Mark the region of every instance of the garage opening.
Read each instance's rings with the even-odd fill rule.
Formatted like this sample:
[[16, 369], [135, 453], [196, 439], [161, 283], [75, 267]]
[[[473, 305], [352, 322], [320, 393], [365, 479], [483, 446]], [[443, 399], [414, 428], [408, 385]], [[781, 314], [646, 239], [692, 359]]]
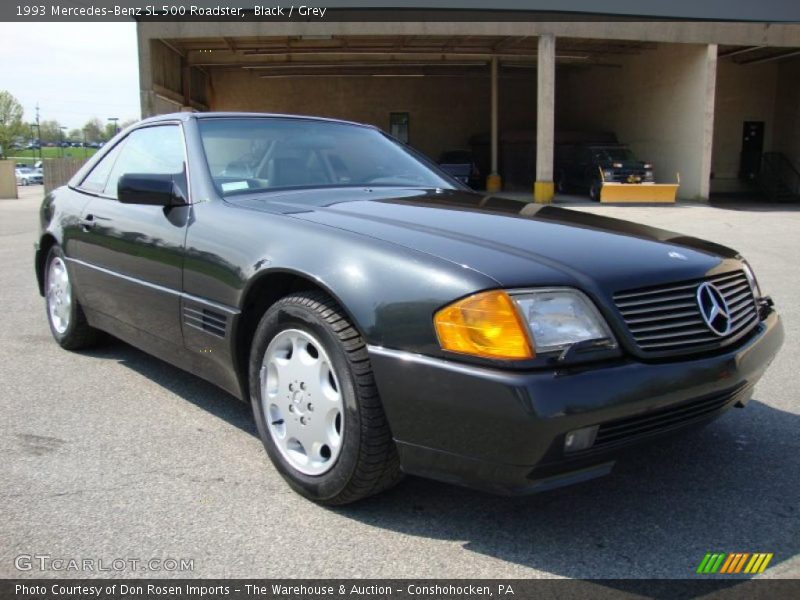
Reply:
[[[558, 71], [556, 120], [556, 162], [554, 176], [557, 182], [566, 179], [572, 191], [587, 194], [609, 177], [621, 182], [671, 184], [680, 183], [677, 193], [680, 198], [707, 198], [707, 172], [704, 168], [704, 159], [711, 141], [710, 134], [704, 134], [708, 117], [709, 81], [713, 82], [713, 63], [709, 65], [708, 46], [688, 44], [659, 44], [643, 42], [609, 42], [560, 38], [557, 42], [560, 53], [586, 57], [583, 61], [561, 66]], [[642, 200], [653, 201], [646, 188], [638, 192]], [[630, 189], [620, 186], [623, 193]]]
[[719, 46], [718, 57], [711, 181], [711, 195], [715, 200], [756, 199], [779, 202], [800, 200], [800, 49], [751, 46]]
[[[467, 174], [470, 184], [482, 188], [491, 169], [489, 134], [491, 127], [491, 59], [498, 59], [498, 129], [503, 132], [536, 131], [536, 37], [480, 36], [347, 36], [309, 35], [305, 36], [177, 39], [152, 40], [150, 54], [156, 94], [150, 111], [180, 110], [182, 103], [198, 110], [250, 111], [316, 115], [374, 124], [436, 161], [457, 158], [474, 162]], [[515, 168], [521, 173], [516, 184], [530, 190], [535, 166], [531, 155], [525, 164]], [[204, 95], [196, 88], [202, 79], [206, 87]]]
[[[161, 39], [149, 40], [153, 91], [143, 102], [145, 114], [184, 109], [250, 111], [318, 115], [370, 123], [394, 135], [437, 162], [452, 163], [452, 172], [474, 187], [482, 188], [496, 168], [505, 191], [530, 194], [542, 160], [554, 163], [542, 172], [558, 181], [566, 155], [574, 164], [586, 150], [585, 141], [607, 145], [602, 151], [611, 164], [622, 163], [626, 170], [624, 184], [652, 178], [654, 182], [674, 184], [680, 176], [680, 198], [708, 197], [716, 48], [711, 62], [708, 44], [659, 44], [641, 41], [557, 38], [555, 42], [555, 86], [549, 107], [555, 132], [544, 147], [537, 121], [543, 105], [537, 86], [541, 46], [537, 36], [459, 35], [305, 35]], [[575, 177], [568, 192], [588, 196], [592, 181]], [[537, 148], [555, 149], [551, 156], [537, 157]], [[617, 177], [609, 169], [597, 171], [598, 177]], [[493, 80], [498, 98], [493, 105]], [[642, 164], [628, 170], [632, 160]]]

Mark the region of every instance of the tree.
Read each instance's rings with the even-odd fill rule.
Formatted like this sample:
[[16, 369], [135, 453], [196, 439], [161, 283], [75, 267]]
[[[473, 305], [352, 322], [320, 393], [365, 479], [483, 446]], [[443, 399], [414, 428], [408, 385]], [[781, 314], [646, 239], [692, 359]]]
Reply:
[[121, 131], [138, 121], [135, 119], [128, 119], [121, 122], [113, 123], [115, 122], [108, 122], [105, 126], [103, 134], [103, 140], [106, 141], [112, 138], [119, 131]]
[[99, 118], [94, 118], [88, 121], [87, 121], [83, 128], [88, 142], [98, 142], [103, 140], [103, 125]]
[[82, 141], [83, 137], [83, 133], [81, 129], [76, 128], [69, 131], [68, 136], [69, 141]]
[[103, 140], [106, 141], [110, 140], [117, 132], [116, 126], [114, 122], [107, 122], [104, 128], [103, 135]]
[[42, 141], [51, 142], [56, 142], [61, 141], [62, 135], [60, 123], [56, 120], [45, 120], [40, 123], [41, 139]]
[[26, 134], [27, 129], [23, 121], [23, 107], [13, 95], [4, 90], [0, 90], [0, 149], [2, 149], [2, 153], [8, 154], [11, 145], [15, 138]]

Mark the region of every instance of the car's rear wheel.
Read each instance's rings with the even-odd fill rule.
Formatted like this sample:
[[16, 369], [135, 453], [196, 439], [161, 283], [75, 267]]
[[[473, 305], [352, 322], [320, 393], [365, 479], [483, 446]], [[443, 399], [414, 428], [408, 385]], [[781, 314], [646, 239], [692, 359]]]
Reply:
[[63, 253], [59, 246], [55, 245], [50, 249], [45, 265], [44, 288], [48, 321], [53, 338], [64, 348], [70, 350], [76, 350], [90, 346], [96, 343], [99, 337], [99, 331], [89, 326], [84, 313], [74, 293], [74, 287], [68, 271]]
[[364, 341], [333, 300], [322, 292], [304, 292], [285, 297], [272, 306], [264, 315], [256, 331], [251, 352], [249, 369], [251, 398], [259, 432], [267, 452], [279, 472], [296, 491], [314, 501], [331, 505], [345, 504], [382, 491], [397, 482], [400, 477], [398, 457], [374, 381]]

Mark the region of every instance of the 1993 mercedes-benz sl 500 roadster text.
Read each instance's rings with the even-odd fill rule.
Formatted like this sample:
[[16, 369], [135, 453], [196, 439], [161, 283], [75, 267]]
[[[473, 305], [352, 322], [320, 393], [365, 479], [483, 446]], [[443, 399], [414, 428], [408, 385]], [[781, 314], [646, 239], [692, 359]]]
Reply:
[[207, 113], [166, 115], [144, 120], [113, 139], [64, 186], [47, 195], [42, 206], [35, 268], [53, 336], [67, 350], [94, 344], [102, 330], [208, 380], [252, 404], [260, 436], [275, 467], [296, 491], [318, 502], [341, 505], [388, 488], [405, 472], [504, 493], [532, 492], [607, 474], [618, 449], [713, 419], [731, 406], [744, 404], [783, 341], [783, 328], [769, 298], [763, 295], [749, 265], [735, 251], [713, 243], [615, 219], [473, 193], [424, 158], [373, 127], [332, 120], [271, 115]]

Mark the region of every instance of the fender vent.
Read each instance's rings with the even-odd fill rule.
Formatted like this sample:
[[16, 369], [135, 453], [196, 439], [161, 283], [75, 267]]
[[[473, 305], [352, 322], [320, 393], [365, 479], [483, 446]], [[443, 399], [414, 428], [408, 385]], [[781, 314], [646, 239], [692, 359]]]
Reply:
[[206, 309], [197, 309], [184, 306], [184, 323], [189, 326], [206, 332], [221, 338], [226, 337], [227, 323], [227, 316], [218, 312]]

